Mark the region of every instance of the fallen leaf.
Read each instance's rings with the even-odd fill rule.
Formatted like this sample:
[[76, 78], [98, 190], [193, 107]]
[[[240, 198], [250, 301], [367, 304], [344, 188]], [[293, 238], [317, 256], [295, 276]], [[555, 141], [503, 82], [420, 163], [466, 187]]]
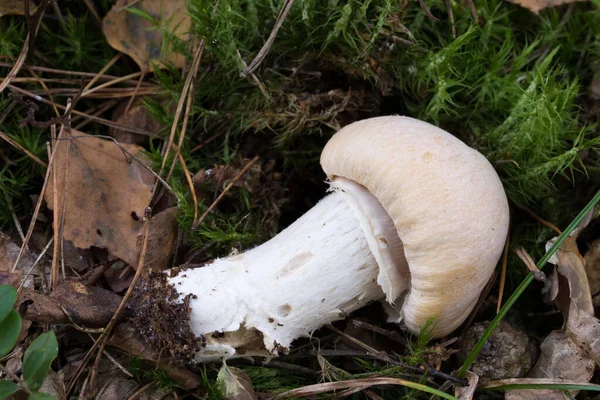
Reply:
[[108, 345], [121, 350], [128, 354], [139, 356], [148, 361], [165, 370], [168, 376], [179, 384], [184, 390], [191, 390], [202, 385], [202, 379], [199, 375], [188, 369], [178, 365], [178, 360], [169, 359], [164, 352], [155, 349], [142, 339], [135, 327], [130, 324], [125, 323], [121, 323], [116, 325], [114, 332], [110, 337], [108, 341]]
[[[135, 104], [126, 111], [126, 108], [129, 102], [127, 101], [120, 104], [115, 110], [112, 115], [112, 120], [118, 124], [124, 126], [138, 128], [154, 134], [158, 133], [163, 126], [152, 117], [145, 106], [139, 103]], [[148, 143], [149, 137], [113, 127], [109, 127], [109, 135], [113, 137], [120, 143], [124, 143], [142, 145]]]
[[[586, 262], [585, 269], [588, 279], [591, 293], [595, 293], [600, 290], [600, 239], [596, 239], [590, 246], [588, 251], [586, 253], [584, 258]], [[600, 306], [600, 296], [593, 299], [593, 304], [596, 306]], [[600, 94], [600, 86], [599, 88], [599, 96]]]
[[[72, 241], [77, 248], [88, 248], [92, 246], [105, 248], [112, 254], [136, 268], [139, 256], [137, 245], [137, 236], [142, 227], [145, 209], [149, 203], [155, 177], [137, 161], [128, 159], [115, 144], [74, 130], [67, 134], [65, 129], [64, 139], [74, 139], [58, 141], [54, 164], [58, 172], [56, 189], [60, 199], [63, 195], [66, 199], [66, 211], [64, 221], [64, 239]], [[62, 206], [55, 207], [53, 194], [55, 189], [51, 175], [45, 197], [49, 208], [59, 213], [59, 221], [62, 213]], [[123, 148], [138, 159], [145, 161], [141, 146], [122, 144]]]
[[[152, 217], [150, 221], [148, 237], [147, 250], [145, 260], [144, 271], [146, 275], [152, 271], [161, 271], [170, 268], [170, 264], [174, 253], [178, 230], [177, 215], [178, 207], [173, 207], [159, 213]], [[141, 243], [141, 236], [139, 240]]]
[[555, 7], [566, 4], [577, 2], [585, 1], [587, 0], [507, 0], [510, 2], [521, 6], [528, 9], [536, 14], [543, 9], [551, 7]]
[[62, 400], [66, 400], [67, 398], [66, 389], [64, 383], [64, 371], [55, 372], [50, 369], [48, 374], [42, 385], [38, 391], [51, 395], [55, 398], [53, 399]]
[[[558, 279], [558, 295], [555, 302], [565, 317], [565, 323], [562, 329], [551, 332], [541, 345], [541, 355], [532, 371], [528, 374], [528, 378], [544, 378], [585, 382], [589, 382], [592, 377], [596, 363], [600, 363], [600, 321], [594, 317], [594, 310], [583, 259], [577, 251], [576, 238], [588, 221], [576, 229], [576, 234], [569, 236], [556, 252], [557, 259], [556, 268]], [[506, 393], [506, 399], [536, 399], [561, 400], [565, 398], [561, 390], [515, 390]], [[578, 391], [572, 390], [570, 396], [576, 396]]]
[[217, 376], [217, 382], [221, 387], [224, 398], [228, 400], [257, 400], [258, 398], [246, 373], [239, 369], [234, 367], [229, 367], [224, 362]]
[[[24, 0], [0, 0], [0, 17], [7, 15], [24, 15], [25, 10], [24, 9]], [[37, 7], [33, 1], [30, 1], [30, 13], [34, 13]]]
[[461, 400], [472, 400], [474, 396], [476, 390], [478, 386], [479, 377], [471, 371], [467, 371], [466, 376], [468, 380], [468, 386], [465, 387], [461, 386], [455, 386], [455, 397], [457, 397]]
[[[0, 232], [0, 272], [11, 272], [14, 264], [20, 251], [20, 247], [10, 240], [10, 237]], [[28, 251], [25, 251], [17, 267], [17, 271], [24, 271], [28, 272], [34, 264], [36, 257]], [[33, 283], [33, 278], [30, 274], [23, 285], [27, 288], [32, 287]], [[32, 274], [37, 274], [37, 271], [32, 271]]]
[[109, 322], [122, 299], [119, 295], [97, 286], [88, 287], [77, 281], [60, 281], [48, 295], [34, 290], [23, 290], [18, 298], [17, 305], [24, 320], [50, 324], [73, 323], [83, 326], [94, 328], [103, 327]]
[[[167, 29], [172, 35], [184, 42], [188, 42], [190, 38], [191, 19], [187, 12], [184, 0], [118, 0], [103, 20], [103, 32], [110, 46], [130, 56], [139, 66], [142, 72], [146, 73], [152, 69], [153, 64], [161, 68], [165, 67], [165, 63], [171, 63], [178, 68], [182, 68], [185, 64], [187, 58], [183, 55], [175, 52], [170, 48], [164, 51], [167, 44], [163, 39], [163, 29]], [[157, 25], [162, 28], [157, 30]]]

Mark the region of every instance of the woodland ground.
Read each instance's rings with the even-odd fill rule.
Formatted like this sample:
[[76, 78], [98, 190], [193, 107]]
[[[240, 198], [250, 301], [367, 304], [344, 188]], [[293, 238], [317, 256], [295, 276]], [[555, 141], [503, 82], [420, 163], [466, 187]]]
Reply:
[[[480, 306], [452, 343], [427, 342], [426, 331], [417, 339], [383, 322], [376, 305], [317, 333], [314, 340], [301, 340], [291, 354], [267, 365], [245, 361], [230, 363], [246, 374], [258, 398], [322, 382], [356, 381], [363, 390], [358, 395], [342, 384], [338, 389], [351, 398], [430, 398], [421, 388], [396, 382], [386, 386], [369, 379], [398, 378], [452, 394], [457, 378], [450, 375], [480, 349], [465, 333], [469, 325], [495, 318], [499, 296], [505, 303], [516, 290], [516, 302], [506, 307], [507, 319], [527, 338], [523, 348], [538, 348], [547, 336], [564, 325], [561, 310], [544, 296], [548, 283], [536, 279], [527, 287], [521, 283], [532, 279], [520, 248], [543, 267], [546, 242], [564, 231], [600, 189], [600, 1], [561, 4], [536, 13], [506, 1], [287, 0], [194, 0], [166, 2], [151, 0], [133, 1], [125, 19], [111, 30], [103, 20], [113, 6], [122, 7], [122, 1], [40, 1], [35, 15], [23, 17], [25, 2], [0, 0], [0, 230], [0, 274], [10, 283], [15, 249], [21, 246], [35, 214], [26, 257], [34, 259], [48, 246], [31, 283], [43, 294], [66, 276], [115, 295], [105, 302], [119, 302], [132, 281], [139, 243], [137, 238], [150, 197], [136, 197], [132, 182], [112, 180], [119, 175], [118, 162], [101, 172], [79, 146], [86, 168], [80, 166], [77, 156], [57, 158], [55, 171], [67, 171], [81, 185], [67, 189], [92, 197], [99, 186], [115, 200], [108, 207], [91, 202], [78, 216], [61, 223], [57, 194], [66, 191], [63, 181], [48, 179], [49, 148], [56, 150], [61, 127], [143, 146], [126, 148], [167, 182], [154, 190], [153, 216], [161, 215], [152, 236], [170, 239], [148, 250], [168, 265], [195, 264], [260, 244], [294, 221], [323, 197], [327, 187], [319, 163], [320, 150], [337, 129], [357, 120], [380, 115], [401, 114], [415, 117], [442, 127], [485, 155], [497, 170], [509, 198], [512, 218], [506, 255]], [[114, 362], [106, 358], [95, 364], [81, 361], [99, 335], [74, 329], [72, 320], [35, 320], [24, 327], [14, 358], [40, 331], [56, 330], [60, 353], [52, 365], [54, 380], [65, 383], [69, 397], [90, 390], [91, 375], [107, 398], [126, 398], [142, 387], [141, 396], [173, 396], [224, 397], [215, 381], [221, 365], [207, 365], [198, 372], [199, 381], [160, 368], [133, 345], [106, 347]], [[599, 219], [592, 219], [575, 242], [586, 260], [591, 294], [600, 289]], [[69, 240], [60, 251], [60, 236], [51, 228], [62, 224], [66, 237], [90, 224], [90, 216], [100, 209], [122, 237]], [[502, 392], [480, 392], [475, 398], [502, 398]], [[172, 27], [177, 15], [189, 15], [178, 31]], [[577, 398], [593, 398], [596, 387], [588, 386]], [[108, 181], [84, 187], [97, 172]], [[515, 367], [525, 373], [537, 355]], [[501, 345], [485, 363], [504, 356]], [[313, 397], [332, 390], [328, 386], [314, 388]], [[598, 349], [589, 350], [589, 359], [598, 362]], [[280, 21], [282, 25], [271, 43], [268, 38]], [[264, 60], [257, 56], [268, 42]], [[385, 352], [373, 354], [367, 344]], [[10, 355], [0, 362], [9, 368]], [[288, 5], [289, 13], [277, 19]], [[462, 348], [462, 358], [452, 354]]]

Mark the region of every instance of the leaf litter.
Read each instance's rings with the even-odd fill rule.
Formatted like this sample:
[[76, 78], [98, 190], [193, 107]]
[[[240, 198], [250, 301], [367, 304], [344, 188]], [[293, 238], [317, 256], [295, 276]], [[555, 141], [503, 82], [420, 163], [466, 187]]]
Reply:
[[[64, 205], [64, 239], [69, 240], [78, 248], [88, 248], [92, 246], [106, 249], [114, 256], [123, 260], [133, 267], [137, 266], [139, 255], [137, 237], [141, 230], [144, 211], [150, 201], [155, 177], [137, 161], [130, 158], [118, 147], [113, 143], [75, 130], [65, 131], [64, 140], [59, 140], [56, 146], [55, 169], [58, 173], [55, 188], [51, 177], [45, 197], [48, 207], [58, 213], [60, 221]], [[122, 143], [121, 147], [134, 157], [143, 162], [147, 162], [143, 153], [143, 147]], [[61, 201], [55, 206], [54, 195], [55, 190], [59, 195]]]
[[[565, 241], [558, 250], [554, 259], [556, 276], [553, 280], [554, 287], [552, 293], [556, 295], [554, 299], [565, 320], [562, 329], [551, 332], [542, 343], [540, 347], [541, 354], [537, 362], [526, 378], [545, 378], [575, 382], [589, 382], [593, 375], [595, 366], [600, 364], [600, 321], [594, 315], [594, 309], [584, 259], [577, 250], [576, 238], [589, 222], [588, 217]], [[563, 391], [546, 389], [537, 390], [515, 390], [506, 392], [506, 398], [510, 400], [515, 399], [564, 399]], [[575, 396], [578, 391], [572, 390], [570, 396]]]

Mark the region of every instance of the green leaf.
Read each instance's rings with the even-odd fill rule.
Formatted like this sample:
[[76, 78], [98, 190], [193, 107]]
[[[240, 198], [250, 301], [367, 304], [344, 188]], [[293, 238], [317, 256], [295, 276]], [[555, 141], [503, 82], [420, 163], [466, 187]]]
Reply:
[[19, 391], [20, 387], [15, 383], [11, 381], [3, 380], [1, 381], [0, 382], [0, 400], [2, 400], [6, 399], [13, 394]]
[[0, 357], [2, 357], [9, 353], [14, 347], [18, 338], [21, 328], [21, 320], [20, 316], [16, 310], [11, 310], [8, 314], [0, 323]]
[[57, 355], [58, 351], [58, 345], [56, 337], [53, 331], [41, 335], [34, 340], [25, 352], [23, 363], [23, 376], [28, 388], [32, 391], [38, 391], [47, 376], [51, 363]]
[[16, 295], [17, 297], [16, 291], [14, 287], [9, 285], [0, 285], [0, 323], [7, 317], [10, 312], [13, 308], [16, 301]]
[[40, 392], [34, 392], [29, 395], [28, 400], [56, 400], [55, 397], [49, 394], [44, 393]]

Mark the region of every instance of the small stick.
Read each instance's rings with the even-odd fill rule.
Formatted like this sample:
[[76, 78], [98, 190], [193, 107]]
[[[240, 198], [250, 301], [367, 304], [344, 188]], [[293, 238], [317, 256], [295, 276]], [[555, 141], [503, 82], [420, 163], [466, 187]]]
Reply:
[[140, 253], [137, 269], [128, 289], [114, 314], [98, 339], [94, 344], [90, 352], [96, 347], [99, 347], [95, 361], [90, 374], [90, 379], [89, 392], [93, 391], [95, 386], [99, 363], [102, 357], [109, 336], [119, 317], [134, 289], [139, 279], [142, 275], [143, 268], [145, 263], [145, 258], [147, 250], [149, 226], [150, 224], [151, 210], [150, 208], [146, 208], [145, 212]]
[[294, 3], [294, 0], [286, 0], [281, 9], [278, 16], [274, 26], [267, 40], [264, 44], [257, 55], [249, 65], [240, 73], [240, 77], [245, 78], [255, 72], [266, 57], [275, 40], [279, 30], [286, 18], [291, 8]]
[[505, 243], [503, 254], [502, 266], [500, 278], [498, 298], [497, 305], [497, 313], [501, 312], [500, 311], [504, 292], [506, 276], [507, 268], [508, 255], [510, 236], [510, 229], [507, 233], [507, 237]]
[[436, 23], [439, 22], [439, 19], [433, 15], [427, 7], [424, 1], [425, 0], [418, 0], [421, 7], [427, 16], [428, 17], [434, 22]]
[[17, 149], [21, 151], [31, 158], [34, 161], [41, 166], [45, 168], [49, 167], [48, 166], [48, 165], [37, 157], [11, 138], [6, 134], [1, 131], [0, 132], [0, 138], [4, 140]]
[[513, 250], [523, 262], [534, 277], [537, 281], [545, 282], [547, 279], [546, 275], [542, 271], [537, 268], [536, 264], [529, 254], [528, 254], [524, 248], [519, 249]]
[[225, 195], [232, 187], [245, 173], [249, 169], [251, 165], [255, 163], [259, 158], [257, 155], [252, 160], [247, 163], [233, 179], [212, 204], [208, 208], [198, 220], [195, 224], [192, 225], [192, 230], [195, 230], [198, 226], [217, 205], [222, 199]]
[[[95, 122], [97, 122], [107, 126], [122, 130], [124, 131], [136, 133], [141, 135], [153, 137], [156, 134], [144, 130], [112, 122], [112, 121], [98, 117], [74, 110], [73, 109], [71, 114], [80, 115]], [[28, 91], [12, 85], [8, 85], [10, 89], [25, 95], [43, 103], [51, 105], [51, 102], [43, 98]], [[60, 109], [66, 110], [66, 107], [58, 104], [56, 106]]]

